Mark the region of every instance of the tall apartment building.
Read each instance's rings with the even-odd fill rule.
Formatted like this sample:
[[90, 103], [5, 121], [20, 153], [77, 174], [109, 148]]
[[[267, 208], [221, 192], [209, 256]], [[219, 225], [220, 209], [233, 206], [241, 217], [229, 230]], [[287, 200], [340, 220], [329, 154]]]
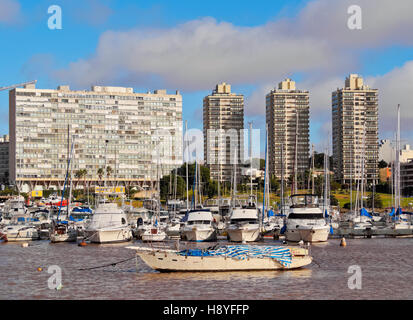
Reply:
[[8, 184], [9, 178], [9, 135], [5, 135], [2, 137], [0, 137], [0, 184]]
[[217, 181], [226, 182], [230, 182], [234, 169], [234, 163], [237, 158], [237, 175], [240, 176], [240, 164], [243, 159], [243, 148], [244, 108], [244, 96], [236, 93], [231, 93], [231, 85], [224, 83], [218, 84], [212, 94], [205, 97], [203, 101], [203, 121], [204, 143], [204, 157], [205, 163], [210, 169], [211, 178]]
[[[61, 188], [64, 181], [67, 167], [68, 153], [74, 135], [74, 146], [73, 173], [81, 169], [86, 169], [88, 175], [81, 179], [81, 186], [85, 182], [92, 186], [102, 183], [103, 177], [98, 175], [99, 168], [111, 167], [112, 171], [109, 176], [105, 177], [108, 186], [114, 185], [133, 186], [144, 188], [153, 187], [156, 179], [157, 168], [165, 174], [182, 163], [182, 97], [178, 91], [174, 94], [167, 94], [165, 90], [157, 90], [152, 93], [135, 93], [132, 88], [93, 86], [91, 91], [71, 91], [69, 86], [60, 86], [56, 89], [36, 89], [34, 85], [29, 85], [24, 88], [17, 88], [9, 91], [10, 167], [10, 180], [20, 187], [25, 185], [32, 189], [37, 185], [41, 185], [47, 189], [53, 186]], [[160, 154], [160, 166], [157, 160]]]
[[332, 95], [333, 156], [336, 176], [342, 183], [350, 183], [351, 179], [360, 180], [364, 171], [364, 176], [368, 183], [378, 179], [378, 150], [379, 146], [378, 137], [378, 89], [371, 89], [363, 83], [363, 78], [354, 73], [345, 79], [345, 88], [335, 90]]
[[290, 79], [280, 82], [277, 89], [272, 90], [266, 96], [266, 121], [268, 128], [269, 173], [280, 179], [282, 171], [282, 156], [283, 154], [284, 177], [286, 179], [290, 176], [294, 176], [296, 170], [298, 175], [303, 174], [309, 167], [309, 92], [296, 89], [295, 82]]

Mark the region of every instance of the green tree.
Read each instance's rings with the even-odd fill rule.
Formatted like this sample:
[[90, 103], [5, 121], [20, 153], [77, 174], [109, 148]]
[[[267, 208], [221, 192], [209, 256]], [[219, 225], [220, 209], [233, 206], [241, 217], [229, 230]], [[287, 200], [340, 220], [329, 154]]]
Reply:
[[387, 162], [386, 162], [383, 160], [381, 160], [378, 164], [379, 169], [383, 168], [387, 168], [388, 166]]
[[[381, 198], [379, 194], [375, 193], [374, 196], [374, 208], [378, 208], [379, 209], [383, 208], [383, 203]], [[365, 206], [368, 208], [373, 208], [372, 203], [373, 205], [373, 193], [369, 194], [368, 198], [366, 201]]]
[[98, 175], [100, 181], [101, 181], [103, 176], [104, 176], [104, 170], [103, 168], [99, 168], [97, 171], [97, 175]]

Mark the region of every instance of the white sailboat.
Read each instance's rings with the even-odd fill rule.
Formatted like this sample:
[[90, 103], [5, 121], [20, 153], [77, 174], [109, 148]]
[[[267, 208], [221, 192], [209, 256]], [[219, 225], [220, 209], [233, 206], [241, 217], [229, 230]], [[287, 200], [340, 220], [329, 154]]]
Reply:
[[163, 226], [161, 226], [160, 211], [161, 207], [160, 194], [160, 186], [159, 163], [160, 159], [159, 152], [159, 147], [158, 150], [158, 163], [156, 173], [157, 171], [157, 197], [156, 201], [157, 203], [156, 208], [156, 212], [151, 218], [151, 224], [146, 226], [141, 235], [142, 242], [159, 242], [167, 240], [168, 236], [165, 231]]
[[212, 272], [237, 271], [287, 270], [300, 268], [310, 264], [312, 259], [307, 248], [293, 247], [269, 246], [235, 245], [231, 245], [223, 246], [218, 245], [205, 249], [186, 250], [172, 249], [150, 248], [135, 246], [127, 247], [127, 249], [135, 250], [137, 258], [139, 256], [148, 266], [155, 270], [162, 272]]
[[[66, 183], [70, 180], [70, 189], [68, 201], [67, 206], [67, 216], [71, 215], [70, 214], [70, 208], [72, 192], [72, 182], [73, 170], [74, 148], [74, 137], [73, 135], [70, 155], [68, 159], [68, 164], [65, 182], [63, 189], [62, 195], [62, 199], [59, 208], [59, 212], [57, 220], [52, 220], [52, 227], [50, 235], [50, 239], [51, 243], [66, 242], [75, 242], [77, 239], [77, 231], [76, 227], [74, 223], [67, 220], [59, 220], [60, 216], [63, 199], [63, 196], [65, 192]], [[69, 176], [69, 168], [70, 170], [70, 179]]]

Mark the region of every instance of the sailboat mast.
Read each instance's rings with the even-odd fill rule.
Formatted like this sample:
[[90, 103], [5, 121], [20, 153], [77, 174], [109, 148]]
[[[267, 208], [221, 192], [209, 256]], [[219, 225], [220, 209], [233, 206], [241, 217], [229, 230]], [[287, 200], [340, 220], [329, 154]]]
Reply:
[[364, 132], [362, 142], [362, 153], [361, 160], [362, 158], [361, 169], [361, 209], [364, 208], [364, 187], [365, 169], [365, 156], [364, 158], [365, 150], [365, 145], [366, 127], [364, 123]]
[[282, 143], [281, 146], [281, 214], [284, 214], [284, 143]]
[[264, 219], [266, 204], [266, 192], [268, 175], [267, 164], [267, 153], [268, 143], [267, 145], [268, 139], [268, 123], [266, 126], [266, 131], [265, 150], [265, 160], [264, 177], [264, 181], [263, 200], [263, 205], [262, 216], [262, 220]]
[[297, 162], [298, 158], [298, 111], [296, 111], [296, 124], [295, 143], [295, 151], [294, 170], [294, 191], [296, 195], [297, 193], [297, 176], [298, 166]]
[[401, 204], [400, 201], [400, 104], [398, 104], [397, 109], [397, 126], [396, 147], [396, 188], [395, 192], [396, 196], [396, 203], [397, 209], [399, 209]]
[[188, 170], [189, 152], [187, 143], [187, 120], [185, 120], [185, 142], [187, 156], [186, 163], [186, 187], [187, 209], [187, 213], [189, 210], [189, 190], [188, 192], [189, 184]]
[[250, 162], [250, 176], [251, 192], [250, 191], [252, 197], [253, 194], [253, 190], [252, 175], [252, 167], [253, 169], [252, 162], [252, 122], [249, 122], [249, 130], [250, 134], [249, 139], [249, 144]]
[[68, 201], [67, 208], [67, 215], [69, 216], [71, 200], [72, 196], [73, 175], [73, 170], [74, 154], [75, 150], [74, 149], [74, 144], [75, 138], [73, 135], [72, 139], [72, 143], [70, 159], [71, 159], [70, 166], [70, 188]]

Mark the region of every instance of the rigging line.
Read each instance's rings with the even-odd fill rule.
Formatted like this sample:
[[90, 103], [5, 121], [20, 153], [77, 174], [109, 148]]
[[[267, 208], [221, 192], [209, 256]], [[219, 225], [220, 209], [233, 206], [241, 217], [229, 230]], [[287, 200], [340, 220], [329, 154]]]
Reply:
[[92, 270], [105, 267], [112, 266], [117, 266], [115, 265], [119, 264], [129, 261], [133, 259], [135, 259], [135, 255], [134, 257], [123, 260], [116, 262], [100, 266], [87, 268], [81, 268], [76, 270], [83, 271], [88, 270]]

